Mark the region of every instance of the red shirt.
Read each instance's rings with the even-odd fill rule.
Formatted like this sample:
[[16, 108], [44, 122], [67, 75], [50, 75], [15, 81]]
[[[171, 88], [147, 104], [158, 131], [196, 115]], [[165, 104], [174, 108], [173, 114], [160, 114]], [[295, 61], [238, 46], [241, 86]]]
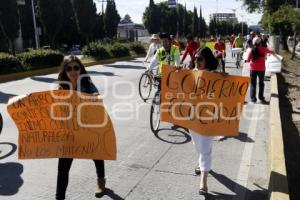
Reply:
[[236, 37], [230, 37], [230, 41], [229, 39], [231, 46], [232, 48], [235, 38]]
[[197, 48], [198, 49], [200, 46], [201, 45], [197, 42], [193, 41], [191, 44], [187, 44], [184, 52], [183, 55], [181, 62], [183, 62], [185, 59], [188, 53], [189, 53], [190, 56], [193, 61]]
[[223, 52], [225, 51], [225, 47], [226, 48], [224, 43], [216, 43], [214, 47], [214, 49], [218, 51]]
[[272, 51], [267, 48], [263, 47], [259, 47], [258, 52], [259, 50], [260, 57], [255, 60], [253, 60], [253, 55], [252, 50], [249, 54], [247, 60], [247, 62], [250, 62], [250, 70], [253, 71], [265, 71], [265, 58], [267, 54], [270, 54], [274, 52]]

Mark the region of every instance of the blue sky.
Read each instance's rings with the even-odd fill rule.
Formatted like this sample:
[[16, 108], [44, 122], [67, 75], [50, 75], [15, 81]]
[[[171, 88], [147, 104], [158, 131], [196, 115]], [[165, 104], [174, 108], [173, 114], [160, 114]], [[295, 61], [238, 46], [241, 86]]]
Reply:
[[[200, 5], [202, 6], [202, 11], [207, 23], [208, 23], [210, 13], [215, 13], [218, 8], [218, 12], [232, 13], [233, 11], [230, 9], [236, 9], [236, 14], [240, 22], [241, 21], [246, 21], [250, 25], [257, 24], [261, 17], [261, 14], [258, 13], [252, 14], [247, 13], [245, 9], [242, 5], [243, 4], [241, 0], [235, 1], [237, 0], [178, 0], [178, 2], [184, 4], [186, 1], [187, 9], [193, 10], [194, 4], [198, 9], [198, 13]], [[142, 23], [142, 16], [145, 9], [149, 5], [149, 0], [115, 0], [119, 14], [120, 14], [123, 18], [125, 14], [129, 14], [135, 23]], [[101, 9], [101, 3], [97, 3], [97, 7], [100, 12]], [[165, 1], [167, 0], [154, 0], [156, 3]], [[218, 1], [218, 6], [216, 5]]]

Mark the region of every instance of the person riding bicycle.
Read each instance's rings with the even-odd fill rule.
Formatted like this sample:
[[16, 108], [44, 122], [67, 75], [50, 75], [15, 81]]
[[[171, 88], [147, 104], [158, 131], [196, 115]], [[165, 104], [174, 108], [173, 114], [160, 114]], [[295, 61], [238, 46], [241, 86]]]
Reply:
[[214, 47], [215, 52], [215, 56], [218, 60], [220, 59], [222, 66], [222, 72], [225, 72], [225, 64], [226, 50], [226, 46], [224, 42], [224, 41], [221, 36], [217, 39], [217, 41]]
[[150, 41], [151, 44], [150, 45], [145, 59], [144, 62], [146, 62], [154, 56], [157, 50], [161, 47], [159, 39], [159, 36], [157, 34], [153, 34]]
[[162, 42], [162, 47], [157, 50], [148, 67], [148, 70], [146, 71], [150, 71], [159, 65], [158, 75], [159, 74], [160, 75], [162, 71], [162, 68], [164, 64], [171, 65], [179, 66], [180, 62], [180, 52], [179, 47], [176, 46], [171, 44], [171, 40], [172, 41], [170, 37], [167, 33], [162, 33], [160, 36], [160, 38]]

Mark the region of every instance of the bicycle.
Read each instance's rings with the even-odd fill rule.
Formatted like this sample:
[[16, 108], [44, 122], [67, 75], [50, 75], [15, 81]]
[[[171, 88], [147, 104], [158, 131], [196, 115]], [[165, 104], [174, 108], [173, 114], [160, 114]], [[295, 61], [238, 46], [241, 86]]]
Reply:
[[155, 76], [154, 81], [155, 86], [158, 88], [156, 92], [152, 101], [150, 112], [150, 127], [152, 131], [154, 133], [158, 131], [160, 123], [160, 111], [161, 93], [160, 85], [161, 77], [159, 76]]

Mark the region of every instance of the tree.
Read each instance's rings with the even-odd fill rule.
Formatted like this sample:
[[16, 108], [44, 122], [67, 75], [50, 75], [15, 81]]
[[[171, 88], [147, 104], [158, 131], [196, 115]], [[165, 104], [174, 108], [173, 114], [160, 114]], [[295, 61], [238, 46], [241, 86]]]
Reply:
[[193, 17], [192, 21], [193, 19], [192, 28], [192, 32], [195, 37], [198, 33], [198, 27], [199, 23], [198, 25], [199, 22], [198, 15], [196, 7], [194, 7]]
[[72, 4], [70, 0], [61, 0], [61, 4], [63, 11], [64, 9], [63, 16], [63, 24], [61, 29], [57, 37], [57, 41], [61, 44], [73, 45], [74, 44], [80, 44], [82, 39], [79, 33], [77, 26], [76, 18], [75, 16], [74, 9], [72, 9]]
[[39, 13], [42, 25], [45, 32], [52, 46], [55, 47], [55, 40], [57, 35], [61, 29], [63, 24], [63, 14], [62, 5], [60, 0], [39, 0], [38, 3]]
[[108, 0], [107, 3], [106, 9], [104, 17], [104, 24], [106, 35], [110, 38], [112, 38], [116, 36], [117, 34], [117, 28], [121, 18], [116, 8], [115, 1], [113, 0]]
[[276, 23], [278, 27], [287, 27], [289, 26], [292, 30], [294, 37], [294, 42], [292, 55], [291, 59], [294, 59], [295, 55], [296, 43], [296, 37], [297, 35], [300, 31], [300, 13], [299, 11], [295, 11], [293, 7], [289, 5], [282, 5], [277, 11], [272, 14], [272, 20], [270, 20], [271, 24], [272, 22], [274, 27]]
[[263, 25], [274, 34], [280, 34], [281, 38], [281, 42], [283, 47], [286, 51], [288, 51], [287, 38], [289, 31], [289, 29], [292, 29], [290, 24], [283, 24], [279, 25], [279, 23], [273, 23], [272, 14], [274, 13], [281, 8], [281, 6], [285, 5], [289, 5], [293, 6], [296, 4], [296, 0], [259, 0], [255, 1], [249, 0], [243, 0], [244, 4], [250, 12], [258, 11], [262, 11], [263, 13], [262, 22], [263, 20]]
[[157, 5], [156, 6], [153, 0], [150, 0], [149, 2], [149, 6], [148, 6], [143, 14], [143, 23], [146, 28], [150, 34], [157, 33], [160, 31], [161, 22], [160, 19], [160, 11]]
[[102, 40], [105, 38], [104, 20], [104, 13], [99, 13], [97, 16], [96, 25], [94, 31], [94, 38]]
[[184, 7], [180, 4], [178, 4], [177, 12], [178, 18], [178, 34], [181, 38], [184, 34], [184, 30], [183, 28], [184, 22], [183, 24], [184, 14]]
[[73, 2], [73, 7], [77, 25], [79, 32], [85, 39], [86, 43], [88, 43], [90, 38], [92, 35], [94, 28], [96, 24], [97, 16], [97, 11], [95, 3], [94, 4], [93, 0], [72, 0]]
[[31, 0], [25, 0], [25, 5], [19, 7], [20, 19], [21, 28], [22, 32], [23, 44], [24, 47], [33, 47], [34, 45], [33, 40], [34, 42], [34, 30], [32, 13]]
[[122, 24], [134, 23], [133, 22], [131, 19], [131, 18], [129, 14], [126, 14], [122, 20], [119, 22]]
[[19, 31], [20, 27], [19, 18], [18, 8], [16, 0], [1, 0], [0, 3], [0, 27], [3, 32], [3, 33], [10, 43], [12, 48], [12, 52], [15, 53], [14, 42], [14, 41], [19, 35]]

